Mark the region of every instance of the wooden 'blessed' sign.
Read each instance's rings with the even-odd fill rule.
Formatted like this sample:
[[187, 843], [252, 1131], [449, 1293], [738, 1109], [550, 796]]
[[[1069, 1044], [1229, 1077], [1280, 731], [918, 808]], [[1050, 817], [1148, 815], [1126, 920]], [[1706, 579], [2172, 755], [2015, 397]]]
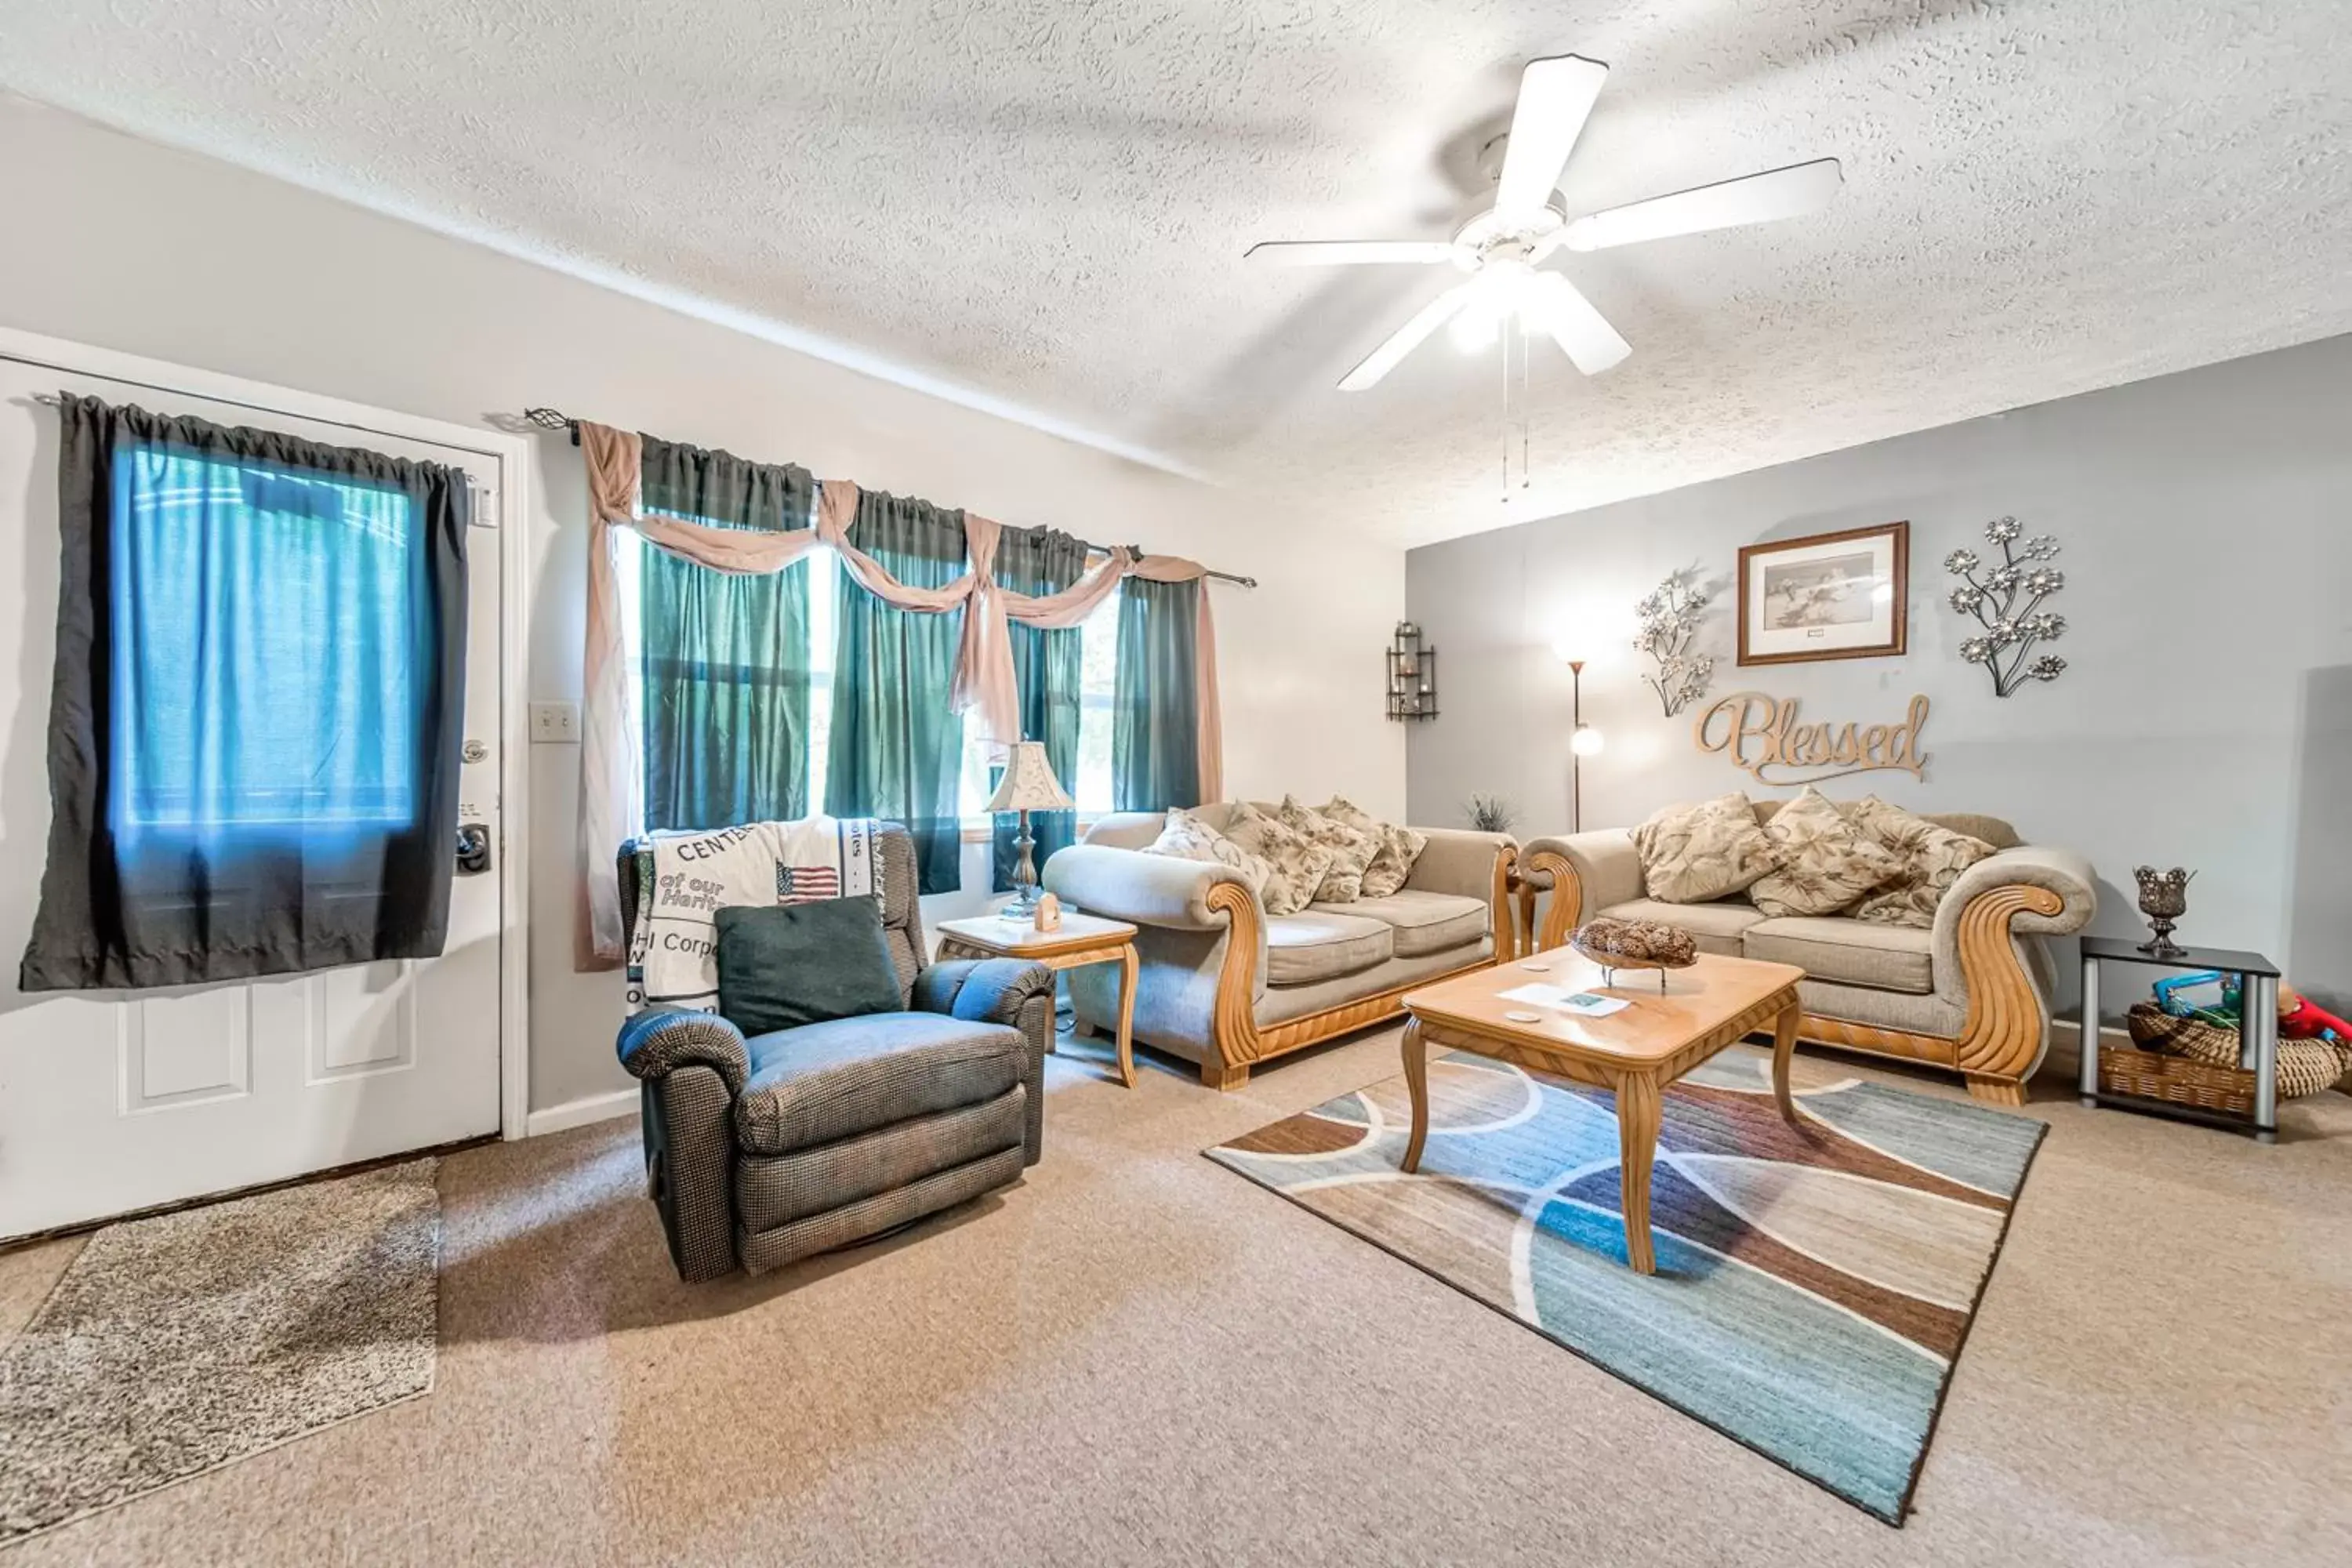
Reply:
[[1923, 779], [1927, 756], [1919, 743], [1930, 704], [1925, 694], [1911, 698], [1905, 721], [1899, 724], [1808, 723], [1799, 721], [1799, 700], [1748, 691], [1727, 695], [1705, 710], [1695, 723], [1695, 740], [1700, 750], [1722, 752], [1765, 784], [1802, 784], [1874, 770], [1905, 771]]

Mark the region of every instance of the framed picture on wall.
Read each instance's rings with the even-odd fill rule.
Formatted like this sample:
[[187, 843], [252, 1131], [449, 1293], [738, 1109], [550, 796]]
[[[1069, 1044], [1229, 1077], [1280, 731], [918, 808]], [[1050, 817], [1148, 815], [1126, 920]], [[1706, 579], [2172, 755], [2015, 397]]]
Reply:
[[1738, 664], [1744, 666], [1902, 655], [1906, 646], [1908, 522], [1899, 522], [1747, 546], [1738, 552]]

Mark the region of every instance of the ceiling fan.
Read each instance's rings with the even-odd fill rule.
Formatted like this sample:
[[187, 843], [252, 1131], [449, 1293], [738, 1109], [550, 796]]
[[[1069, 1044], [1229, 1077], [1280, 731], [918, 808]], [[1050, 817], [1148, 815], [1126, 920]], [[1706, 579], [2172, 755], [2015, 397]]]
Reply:
[[1842, 184], [1838, 160], [1825, 158], [1641, 201], [1570, 219], [1557, 200], [1554, 189], [1607, 76], [1607, 66], [1576, 55], [1534, 59], [1524, 69], [1492, 207], [1468, 220], [1450, 240], [1271, 241], [1251, 247], [1248, 260], [1296, 266], [1451, 263], [1469, 276], [1427, 303], [1339, 382], [1342, 391], [1369, 389], [1442, 325], [1467, 350], [1492, 342], [1507, 323], [1550, 336], [1583, 374], [1596, 375], [1626, 359], [1631, 346], [1565, 276], [1540, 265], [1560, 248], [1581, 252], [1809, 214], [1826, 206]]

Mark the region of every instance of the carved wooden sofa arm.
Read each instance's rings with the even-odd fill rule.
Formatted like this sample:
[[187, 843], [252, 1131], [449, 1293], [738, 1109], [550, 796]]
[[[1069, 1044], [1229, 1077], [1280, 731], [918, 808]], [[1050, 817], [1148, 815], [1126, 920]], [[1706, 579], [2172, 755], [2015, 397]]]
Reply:
[[[1643, 872], [1629, 833], [1623, 829], [1603, 829], [1569, 836], [1545, 836], [1530, 840], [1520, 849], [1515, 881], [1518, 898], [1520, 948], [1526, 953], [1560, 946], [1586, 913], [1644, 897]], [[1540, 931], [1536, 927], [1538, 895], [1546, 891], [1552, 895], [1543, 911]]]
[[2000, 851], [1964, 871], [1939, 904], [1932, 934], [1932, 967], [1937, 994], [1965, 1008], [1965, 1021], [1954, 1047], [1953, 1065], [1965, 1073], [1972, 1095], [1996, 1103], [2022, 1104], [2023, 1088], [2046, 1055], [2052, 1017], [2046, 983], [2020, 944], [2021, 937], [2074, 934], [2087, 926], [2096, 911], [2095, 877], [2088, 862], [2077, 854], [2047, 847], [2025, 846]]

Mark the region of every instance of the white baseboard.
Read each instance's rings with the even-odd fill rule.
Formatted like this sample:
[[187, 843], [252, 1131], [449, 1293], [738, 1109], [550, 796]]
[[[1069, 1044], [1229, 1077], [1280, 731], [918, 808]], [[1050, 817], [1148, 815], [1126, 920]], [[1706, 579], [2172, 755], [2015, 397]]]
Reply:
[[[2053, 1045], [2063, 1044], [2071, 1050], [2079, 1047], [2079, 1026], [2070, 1017], [2053, 1019], [2052, 1025], [2052, 1041]], [[2131, 1047], [2133, 1043], [2127, 1029], [2103, 1021], [2098, 1031], [2103, 1046]]]
[[632, 1088], [583, 1097], [543, 1109], [531, 1110], [526, 1119], [525, 1136], [535, 1137], [638, 1113], [641, 1100], [639, 1089]]

